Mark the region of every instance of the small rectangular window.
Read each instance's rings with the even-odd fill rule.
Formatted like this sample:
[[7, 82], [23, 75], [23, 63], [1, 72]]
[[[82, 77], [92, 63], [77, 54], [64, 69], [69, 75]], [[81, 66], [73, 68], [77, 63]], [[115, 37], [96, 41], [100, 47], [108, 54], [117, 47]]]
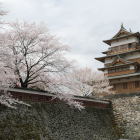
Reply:
[[123, 89], [127, 89], [128, 87], [127, 83], [123, 83]]
[[139, 88], [140, 86], [140, 81], [135, 81], [135, 88]]
[[114, 83], [113, 88], [113, 90], [116, 90], [116, 85]]
[[128, 45], [129, 50], [131, 47], [132, 49], [132, 44], [130, 42]]

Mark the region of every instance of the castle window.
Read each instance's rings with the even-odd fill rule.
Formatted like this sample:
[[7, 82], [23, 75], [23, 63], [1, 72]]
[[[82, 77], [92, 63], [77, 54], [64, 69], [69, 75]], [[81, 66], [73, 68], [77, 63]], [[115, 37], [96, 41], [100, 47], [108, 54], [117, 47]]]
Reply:
[[116, 90], [116, 84], [113, 85], [113, 90]]
[[139, 88], [140, 86], [140, 81], [135, 81], [135, 88]]
[[132, 43], [129, 43], [128, 46], [129, 49], [132, 48]]
[[129, 70], [129, 67], [122, 67], [122, 70]]
[[128, 84], [127, 83], [123, 83], [123, 89], [127, 89], [128, 88]]
[[125, 71], [131, 69], [127, 66], [125, 67], [115, 68], [108, 70], [108, 73], [112, 73], [116, 72]]

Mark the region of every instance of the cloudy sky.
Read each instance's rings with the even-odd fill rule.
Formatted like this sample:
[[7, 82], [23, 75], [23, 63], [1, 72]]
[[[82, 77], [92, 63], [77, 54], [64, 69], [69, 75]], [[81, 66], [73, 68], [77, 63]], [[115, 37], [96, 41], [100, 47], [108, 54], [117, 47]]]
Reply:
[[0, 0], [3, 5], [1, 6], [9, 12], [5, 19], [9, 21], [22, 20], [31, 22], [35, 22], [39, 23], [42, 22], [46, 23], [51, 32], [56, 35], [64, 42], [71, 47], [71, 51], [68, 55], [68, 59], [76, 59], [81, 67], [85, 66], [90, 67], [96, 70], [98, 67], [103, 67], [102, 63], [98, 62], [93, 58], [97, 57], [102, 56], [101, 52], [106, 50], [109, 47], [101, 41], [112, 37], [119, 29], [122, 21], [127, 29], [131, 28], [133, 32], [140, 31], [140, 0]]

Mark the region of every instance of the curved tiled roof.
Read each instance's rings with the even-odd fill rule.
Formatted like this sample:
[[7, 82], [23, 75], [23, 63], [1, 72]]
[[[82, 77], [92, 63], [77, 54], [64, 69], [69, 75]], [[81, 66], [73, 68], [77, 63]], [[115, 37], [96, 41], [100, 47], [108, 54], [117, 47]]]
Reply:
[[111, 45], [111, 42], [115, 40], [122, 39], [128, 37], [135, 36], [140, 38], [140, 33], [139, 32], [133, 33], [132, 32], [127, 30], [127, 29], [124, 28], [123, 24], [122, 24], [120, 29], [112, 38], [108, 40], [104, 40], [103, 42], [109, 45]]
[[117, 54], [109, 55], [101, 57], [94, 58], [97, 60], [103, 62], [105, 61], [105, 58], [113, 57], [119, 55], [124, 55], [130, 53], [136, 52], [140, 51], [140, 49], [136, 49], [136, 50], [129, 51]]

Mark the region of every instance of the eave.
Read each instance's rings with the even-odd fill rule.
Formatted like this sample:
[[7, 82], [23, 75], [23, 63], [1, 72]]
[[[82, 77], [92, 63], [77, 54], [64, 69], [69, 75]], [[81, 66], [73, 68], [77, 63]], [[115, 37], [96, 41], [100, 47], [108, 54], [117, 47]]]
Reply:
[[126, 54], [135, 52], [140, 51], [140, 49], [138, 49], [134, 50], [125, 52], [112, 55], [109, 55], [101, 57], [95, 58], [97, 60], [101, 62], [105, 62], [105, 58], [108, 58], [113, 57], [118, 55], [122, 56], [120, 55], [125, 55]]
[[129, 37], [134, 36], [140, 38], [140, 33], [138, 32], [128, 35], [120, 37], [114, 38], [108, 40], [104, 40], [103, 42], [109, 45], [111, 45], [111, 42], [117, 40]]
[[95, 59], [101, 62], [104, 62], [106, 60], [104, 59], [108, 57], [106, 56], [102, 57], [95, 58]]
[[135, 62], [130, 62], [132, 63], [124, 64], [116, 65], [108, 67], [100, 68], [98, 70], [104, 71], [104, 70], [113, 68], [116, 67], [114, 68], [118, 67], [116, 68], [129, 65], [135, 65], [139, 63]]
[[107, 51], [102, 52], [102, 54], [106, 54], [110, 51], [107, 50]]
[[133, 73], [129, 74], [121, 75], [108, 77], [109, 80], [118, 79], [125, 78], [129, 77], [140, 76], [140, 72], [136, 72], [138, 73]]

